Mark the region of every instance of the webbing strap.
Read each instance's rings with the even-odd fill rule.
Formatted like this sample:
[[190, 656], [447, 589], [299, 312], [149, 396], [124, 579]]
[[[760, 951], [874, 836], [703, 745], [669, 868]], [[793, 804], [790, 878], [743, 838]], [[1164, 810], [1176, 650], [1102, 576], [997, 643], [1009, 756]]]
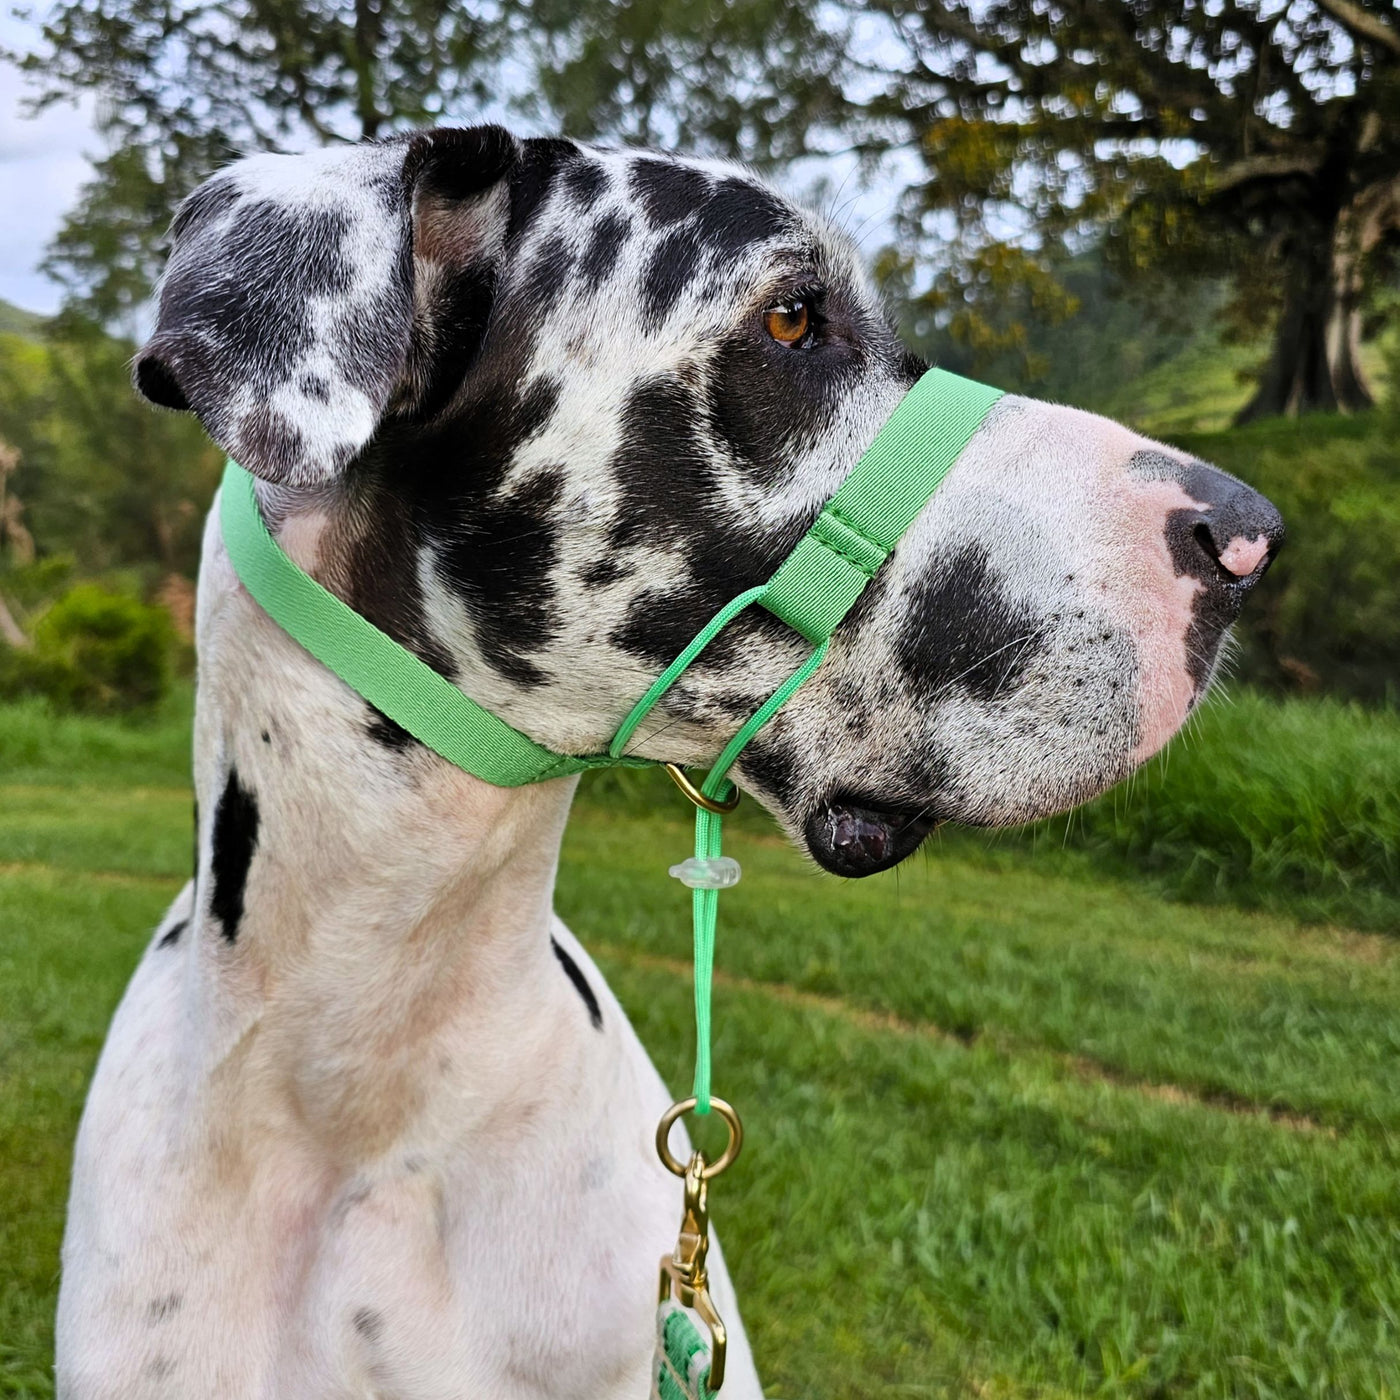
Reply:
[[252, 476], [231, 460], [226, 467], [220, 495], [220, 518], [225, 544], [238, 576], [255, 600], [288, 634], [380, 711], [451, 763], [497, 786], [514, 787], [603, 766], [640, 766], [643, 761], [601, 755], [584, 757], [561, 755], [539, 745], [463, 694], [458, 688], [315, 581], [288, 557], [268, 531], [258, 506]]
[[814, 524], [770, 580], [762, 600], [763, 605], [813, 643], [829, 637], [939, 485], [1002, 391], [932, 368], [909, 391]]

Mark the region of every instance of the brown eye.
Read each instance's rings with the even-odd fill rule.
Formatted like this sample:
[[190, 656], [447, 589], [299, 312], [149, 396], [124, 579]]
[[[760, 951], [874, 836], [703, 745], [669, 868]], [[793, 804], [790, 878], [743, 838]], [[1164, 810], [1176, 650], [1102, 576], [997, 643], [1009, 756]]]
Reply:
[[775, 305], [764, 312], [764, 324], [769, 335], [777, 342], [789, 346], [798, 344], [810, 331], [811, 317], [807, 304], [801, 300], [795, 300], [790, 303]]

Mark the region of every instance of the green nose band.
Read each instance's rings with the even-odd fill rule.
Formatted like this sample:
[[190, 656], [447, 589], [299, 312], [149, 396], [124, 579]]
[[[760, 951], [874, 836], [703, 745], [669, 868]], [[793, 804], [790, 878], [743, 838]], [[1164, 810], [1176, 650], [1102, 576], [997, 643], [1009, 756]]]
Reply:
[[[311, 578], [287, 556], [268, 531], [257, 503], [253, 478], [232, 460], [226, 467], [220, 499], [221, 532], [233, 566], [248, 592], [279, 626], [374, 707], [448, 761], [496, 786], [514, 787], [605, 766], [639, 766], [649, 761], [626, 757], [622, 751], [643, 719], [725, 625], [751, 604], [761, 604], [825, 654], [825, 644], [946, 475], [1002, 391], [933, 368], [910, 389], [830, 501], [767, 583], [736, 597], [724, 606], [627, 714], [606, 753], [581, 756], [555, 753], [502, 721]], [[724, 752], [734, 757], [821, 662], [818, 652], [741, 728]], [[709, 778], [718, 788], [729, 765], [716, 763]]]

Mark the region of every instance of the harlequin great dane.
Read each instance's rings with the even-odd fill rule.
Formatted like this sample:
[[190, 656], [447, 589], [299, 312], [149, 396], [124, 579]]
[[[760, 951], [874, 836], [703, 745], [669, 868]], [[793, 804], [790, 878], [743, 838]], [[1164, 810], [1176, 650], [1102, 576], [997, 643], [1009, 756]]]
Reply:
[[[197, 872], [158, 928], [115, 1017], [78, 1137], [58, 1318], [58, 1390], [66, 1400], [639, 1397], [646, 1394], [657, 1260], [674, 1242], [679, 1196], [650, 1143], [668, 1094], [596, 967], [551, 912], [552, 888], [573, 779], [498, 790], [448, 765], [366, 704], [276, 628], [237, 582], [214, 513], [206, 532], [198, 613]], [[310, 573], [492, 711], [557, 752], [598, 753], [638, 696], [723, 602], [771, 575], [924, 367], [896, 339], [849, 241], [739, 168], [472, 127], [307, 155], [247, 158], [203, 185], [178, 212], [155, 333], [136, 359], [136, 384], [154, 403], [194, 412], [217, 442], [259, 478], [262, 508], [285, 549]], [[1225, 630], [1282, 536], [1274, 508], [1236, 480], [1085, 412], [1003, 398], [833, 639], [828, 660], [743, 755], [736, 775], [820, 866], [862, 876], [901, 861], [939, 821], [1013, 824], [1096, 795], [1163, 745], [1208, 688]], [[635, 752], [703, 764], [805, 657], [809, 646], [775, 618], [751, 609], [714, 643], [638, 735]], [[734, 1333], [726, 1394], [762, 1394], [721, 1260], [714, 1290]]]

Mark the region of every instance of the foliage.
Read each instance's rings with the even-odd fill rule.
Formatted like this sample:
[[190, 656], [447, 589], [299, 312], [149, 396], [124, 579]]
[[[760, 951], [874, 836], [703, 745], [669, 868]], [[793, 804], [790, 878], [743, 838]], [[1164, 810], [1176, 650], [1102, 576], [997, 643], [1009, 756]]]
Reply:
[[[718, 1081], [745, 1114], [750, 1146], [710, 1199], [766, 1383], [777, 1394], [1146, 1400], [1166, 1395], [1208, 1400], [1385, 1395], [1399, 1365], [1394, 1144], [1400, 1128], [1400, 943], [1263, 915], [1168, 904], [1046, 848], [1008, 847], [990, 856], [947, 842], [893, 874], [850, 884], [813, 874], [789, 848], [751, 830], [731, 842], [746, 871], [722, 912], [716, 1004]], [[108, 1017], [162, 910], [189, 875], [188, 694], [153, 724], [53, 717], [31, 702], [0, 714], [0, 1154], [0, 1394], [48, 1397], [54, 1288], [73, 1129]], [[690, 842], [673, 795], [665, 811], [636, 811], [594, 787], [583, 796], [566, 839], [558, 896], [674, 1088], [686, 1082], [691, 1043], [687, 903], [663, 867]]]
[[129, 565], [192, 575], [198, 555], [204, 510], [216, 486], [222, 458], [189, 416], [155, 412], [133, 393], [128, 375], [132, 344], [107, 336], [91, 324], [68, 317], [39, 340], [0, 333], [0, 438], [19, 450], [20, 461], [8, 488], [23, 505], [23, 521], [41, 556], [62, 553], [74, 555], [89, 573]]
[[[793, 101], [761, 142], [748, 133], [746, 154], [777, 160], [817, 147], [854, 149], [870, 164], [898, 150], [907, 157], [886, 168], [910, 180], [903, 212], [901, 253], [886, 268], [910, 292], [911, 330], [923, 337], [942, 327], [983, 359], [1020, 349], [1031, 326], [1056, 323], [1074, 309], [1059, 273], [1066, 257], [1100, 234], [1126, 282], [1175, 284], [1205, 274], [1237, 283], [1233, 320], [1251, 334], [1276, 324], [1275, 354], [1255, 404], [1263, 412], [1366, 404], [1370, 395], [1354, 356], [1362, 311], [1400, 239], [1400, 35], [1383, 0], [1304, 0], [1288, 7], [1246, 0], [1181, 6], [1156, 0], [948, 0], [917, 7], [900, 0], [842, 3], [804, 5], [830, 36], [805, 62], [719, 19], [712, 43], [749, 49], [754, 85], [816, 86], [821, 102]], [[554, 21], [575, 56], [559, 72], [590, 74], [592, 103], [570, 113], [596, 131], [646, 135], [664, 126], [664, 115], [721, 149], [733, 149], [747, 134], [724, 84], [713, 86], [706, 66], [675, 65], [660, 38], [618, 65], [610, 57], [637, 24], [633, 7], [603, 6]], [[939, 265], [931, 284], [907, 276], [910, 253], [936, 246]], [[732, 52], [725, 69], [746, 71]]]
[[1176, 445], [1239, 475], [1276, 502], [1288, 528], [1288, 540], [1264, 585], [1252, 596], [1239, 625], [1242, 675], [1275, 686], [1322, 689], [1375, 702], [1400, 703], [1400, 440], [1383, 410], [1358, 418], [1310, 417], [1293, 424], [1263, 422], [1229, 433], [1175, 436]]
[[89, 583], [76, 584], [41, 615], [34, 629], [33, 647], [21, 648], [0, 644], [0, 697], [12, 698], [32, 694], [45, 696], [61, 709], [100, 712], [147, 709], [159, 702], [167, 691], [171, 677], [175, 637], [168, 614], [163, 609]]
[[51, 249], [45, 267], [74, 291], [73, 303], [106, 324], [128, 318], [148, 297], [159, 267], [163, 232], [183, 195], [236, 152], [383, 135], [395, 124], [431, 124], [456, 103], [478, 107], [491, 99], [498, 60], [512, 35], [499, 6], [453, 6], [438, 0], [392, 0], [348, 6], [290, 0], [176, 3], [172, 0], [76, 0], [45, 11], [40, 47], [18, 58], [36, 85], [36, 108], [88, 91], [100, 94], [98, 123], [108, 147]]

